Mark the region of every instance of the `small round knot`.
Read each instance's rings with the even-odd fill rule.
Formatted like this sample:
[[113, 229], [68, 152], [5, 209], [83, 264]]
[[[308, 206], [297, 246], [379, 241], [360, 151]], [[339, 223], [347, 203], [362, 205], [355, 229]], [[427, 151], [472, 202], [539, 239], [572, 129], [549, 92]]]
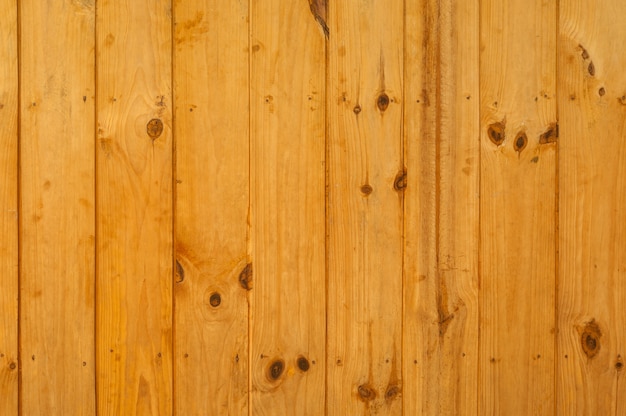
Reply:
[[154, 118], [150, 120], [147, 125], [147, 133], [152, 140], [156, 140], [162, 134], [163, 130], [163, 122], [159, 119]]

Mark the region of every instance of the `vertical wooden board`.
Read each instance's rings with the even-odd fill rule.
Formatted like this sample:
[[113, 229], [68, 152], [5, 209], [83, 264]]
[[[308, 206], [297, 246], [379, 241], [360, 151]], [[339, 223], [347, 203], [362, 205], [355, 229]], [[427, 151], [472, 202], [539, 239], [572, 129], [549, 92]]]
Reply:
[[250, 84], [251, 108], [250, 169], [251, 251], [252, 261], [246, 281], [250, 291], [250, 410], [253, 415], [315, 415], [324, 413], [325, 349], [325, 235], [324, 231], [325, 195], [325, 35], [306, 2], [295, 2], [288, 0], [262, 0], [251, 3], [251, 49]]
[[328, 203], [327, 208], [328, 314], [327, 411], [329, 415], [385, 414], [398, 415], [402, 413], [402, 255], [404, 169], [402, 142], [403, 58], [403, 1], [366, 2], [352, 1], [329, 2], [329, 56], [327, 109], [328, 113]]
[[622, 51], [626, 39], [626, 29], [621, 21], [626, 12], [626, 4], [618, 0], [602, 0], [592, 4], [576, 0], [560, 1], [558, 77], [560, 133], [559, 158], [559, 270], [558, 317], [559, 321], [557, 390], [559, 415], [625, 415], [626, 381], [624, 377], [624, 362], [626, 358], [626, 318], [623, 313], [626, 302], [626, 221], [623, 213], [626, 206], [626, 152], [623, 145], [626, 133], [626, 57]]
[[172, 193], [171, 4], [169, 0], [98, 1], [97, 18], [97, 233], [96, 337], [98, 413], [104, 415], [166, 415], [172, 413], [172, 292], [173, 272]]
[[484, 0], [481, 4], [480, 102], [481, 106], [480, 265], [481, 276], [480, 315], [481, 319], [479, 377], [479, 414], [525, 414], [542, 415], [553, 414], [555, 408], [554, 375], [555, 326], [556, 162], [555, 158], [558, 133], [556, 114], [556, 0], [515, 1]]
[[248, 49], [248, 1], [216, 2], [180, 2], [174, 3], [175, 29], [174, 91], [175, 95], [176, 201], [176, 255], [177, 279], [175, 285], [175, 413], [181, 415], [219, 414], [248, 415], [248, 311], [247, 292], [238, 279], [248, 263], [247, 249], [249, 180]]
[[20, 288], [21, 413], [26, 414], [64, 414], [95, 415], [94, 298], [95, 269], [94, 168], [94, 19], [95, 7], [93, 2], [64, 1], [46, 2], [26, 0], [20, 2], [20, 121]]
[[478, 50], [479, 28], [478, 2], [474, 0], [408, 2], [406, 11], [405, 48], [405, 99], [404, 122], [406, 177], [404, 232], [404, 292], [403, 351], [404, 363], [403, 380], [404, 414], [476, 415], [477, 409], [478, 299], [478, 243], [479, 115]]
[[0, 0], [0, 37], [3, 41], [0, 51], [0, 111], [0, 231], [0, 243], [0, 398], [0, 414], [9, 416], [18, 414], [18, 206], [18, 169], [17, 158], [18, 138], [17, 134], [18, 112], [18, 54], [17, 11], [16, 2], [11, 0]]

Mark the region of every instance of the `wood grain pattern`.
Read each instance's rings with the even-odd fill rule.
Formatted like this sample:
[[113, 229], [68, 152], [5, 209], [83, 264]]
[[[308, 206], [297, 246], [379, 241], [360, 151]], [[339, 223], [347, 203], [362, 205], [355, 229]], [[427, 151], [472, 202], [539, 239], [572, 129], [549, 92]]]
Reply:
[[325, 35], [313, 16], [307, 3], [287, 0], [264, 0], [251, 2], [251, 38], [250, 95], [251, 99], [250, 180], [252, 281], [250, 287], [250, 409], [252, 415], [315, 415], [324, 413], [325, 347], [325, 264], [324, 260], [325, 170], [325, 120], [324, 116], [325, 90]]
[[407, 3], [405, 45], [422, 45], [416, 53], [405, 47], [405, 95], [404, 127], [407, 174], [405, 197], [404, 242], [404, 319], [403, 323], [404, 389], [404, 414], [476, 415], [477, 409], [478, 302], [478, 205], [479, 154], [478, 127], [479, 92], [478, 73], [478, 3], [474, 1], [426, 1]]
[[97, 233], [97, 334], [98, 413], [104, 415], [166, 415], [172, 413], [172, 292], [173, 270], [172, 194], [171, 3], [166, 0], [128, 0], [115, 2], [99, 1], [97, 12]]
[[560, 1], [560, 19], [558, 73], [560, 143], [559, 148], [559, 283], [558, 304], [559, 318], [557, 390], [558, 394], [558, 415], [620, 415], [625, 413], [626, 382], [624, 378], [624, 361], [626, 357], [626, 318], [623, 313], [626, 302], [626, 253], [626, 221], [623, 214], [626, 203], [626, 154], [624, 150], [626, 97], [626, 60], [622, 48], [626, 38], [626, 29], [618, 16], [626, 14], [626, 3], [615, 0], [603, 0], [592, 4], [575, 0]]
[[[535, 1], [517, 0], [506, 2], [486, 0], [481, 3], [480, 105], [481, 116], [480, 261], [481, 266], [479, 415], [521, 414], [546, 415], [554, 413], [555, 400], [554, 383], [555, 319], [556, 151], [558, 133], [556, 115], [556, 1]], [[520, 36], [522, 31], [533, 36]]]
[[3, 41], [0, 47], [0, 222], [0, 294], [0, 398], [0, 414], [10, 416], [18, 415], [18, 60], [18, 31], [16, 2], [9, 0], [0, 0], [0, 37]]
[[356, 1], [329, 2], [328, 23], [330, 33], [328, 59], [328, 183], [327, 230], [328, 306], [327, 415], [402, 414], [402, 254], [403, 198], [402, 176], [404, 172], [402, 143], [403, 61], [403, 1], [362, 2]]
[[626, 95], [624, 5], [621, 0], [342, 0], [237, 0], [225, 3], [214, 0], [0, 0], [0, 209], [0, 414], [91, 415], [542, 415], [585, 416], [626, 414], [626, 316], [625, 256], [626, 154], [623, 148]]
[[174, 3], [175, 29], [174, 89], [175, 93], [176, 212], [175, 352], [175, 413], [182, 415], [248, 415], [248, 311], [247, 292], [238, 279], [248, 263], [248, 157], [249, 134], [248, 93], [248, 2], [178, 2]]
[[94, 298], [95, 269], [94, 170], [94, 3], [65, 1], [45, 2], [26, 0], [20, 2], [20, 26], [29, 30], [21, 32], [20, 53], [20, 79], [29, 81], [20, 83], [20, 257], [21, 395], [21, 414], [62, 414], [95, 415]]

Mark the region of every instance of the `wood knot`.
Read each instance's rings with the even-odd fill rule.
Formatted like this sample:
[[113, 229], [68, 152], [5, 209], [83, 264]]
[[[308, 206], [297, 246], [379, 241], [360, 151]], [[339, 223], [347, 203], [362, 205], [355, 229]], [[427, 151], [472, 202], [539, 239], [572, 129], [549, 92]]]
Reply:
[[399, 387], [394, 385], [395, 386], [389, 386], [386, 391], [385, 394], [385, 399], [388, 400], [392, 400], [397, 397], [400, 391], [400, 389]]
[[159, 119], [152, 119], [148, 122], [147, 127], [147, 133], [152, 140], [156, 140], [159, 136], [160, 137], [163, 131], [163, 122]]
[[210, 305], [215, 308], [221, 305], [221, 296], [219, 293], [215, 292], [211, 294], [209, 300]]
[[600, 87], [598, 91], [599, 96], [601, 97], [605, 95], [606, 93], [606, 91], [604, 87]]
[[617, 371], [621, 371], [623, 369], [624, 365], [621, 358], [621, 355], [618, 355], [617, 358], [617, 362], [615, 363], [615, 367]]
[[594, 62], [590, 62], [588, 66], [588, 72], [591, 77], [595, 76], [595, 67], [593, 63]]
[[383, 92], [378, 96], [377, 101], [377, 106], [380, 111], [383, 112], [388, 108], [390, 101], [390, 100], [387, 94]]
[[9, 365], [9, 369], [11, 370], [15, 370], [16, 368], [16, 364], [15, 362], [11, 362]]
[[297, 366], [301, 371], [305, 372], [309, 370], [310, 366], [309, 361], [303, 356], [299, 356], [297, 359]]
[[373, 190], [372, 186], [368, 184], [363, 184], [360, 189], [362, 194], [365, 196], [369, 196], [373, 191]]
[[362, 110], [360, 106], [358, 104], [353, 108], [353, 112], [358, 115], [361, 111]]
[[517, 135], [514, 142], [514, 147], [515, 151], [520, 152], [526, 147], [528, 141], [527, 136], [525, 132], [521, 132], [517, 134]]
[[502, 122], [497, 122], [492, 124], [488, 127], [488, 131], [487, 131], [489, 139], [495, 144], [499, 146], [504, 142], [505, 136], [505, 124]]
[[593, 318], [592, 320], [585, 325], [580, 332], [580, 340], [583, 351], [588, 358], [591, 359], [597, 355], [601, 348], [600, 339], [602, 335], [600, 328]]
[[185, 275], [184, 269], [178, 260], [176, 260], [175, 263], [176, 274], [177, 278], [176, 283], [181, 283], [184, 281]]
[[403, 169], [402, 171], [397, 174], [395, 179], [394, 182], [394, 189], [397, 191], [404, 191], [407, 185], [407, 174], [406, 169]]
[[358, 395], [361, 400], [367, 402], [375, 399], [376, 395], [375, 391], [369, 386], [364, 384], [358, 387]]
[[279, 359], [271, 363], [268, 369], [267, 374], [269, 380], [274, 381], [278, 380], [280, 378], [284, 371], [284, 361]]
[[247, 290], [252, 290], [253, 271], [252, 267], [252, 263], [248, 263], [244, 268], [239, 275], [239, 282], [242, 287]]
[[552, 123], [549, 127], [544, 133], [540, 135], [539, 142], [541, 144], [545, 144], [552, 143], [556, 142], [559, 134], [558, 129], [558, 124], [556, 123]]

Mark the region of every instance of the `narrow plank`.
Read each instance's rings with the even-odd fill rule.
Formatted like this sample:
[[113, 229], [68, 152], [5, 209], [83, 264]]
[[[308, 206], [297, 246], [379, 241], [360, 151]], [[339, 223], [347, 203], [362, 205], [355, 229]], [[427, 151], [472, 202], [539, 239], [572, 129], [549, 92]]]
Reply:
[[116, 2], [98, 1], [97, 20], [97, 233], [96, 337], [98, 413], [102, 415], [168, 415], [172, 413], [172, 360], [173, 202], [172, 191], [171, 2], [167, 0], [125, 0]]
[[0, 231], [0, 243], [0, 398], [0, 414], [10, 416], [18, 414], [18, 208], [18, 132], [18, 62], [17, 3], [11, 0], [0, 0], [0, 37], [3, 41], [0, 51], [0, 121]]
[[212, 0], [207, 2], [178, 2], [174, 4], [175, 28], [175, 51], [174, 69], [175, 113], [176, 161], [176, 258], [178, 271], [175, 286], [175, 413], [181, 415], [248, 415], [248, 311], [247, 292], [238, 279], [248, 262], [248, 181], [249, 177], [248, 50], [248, 1], [222, 2]]
[[402, 125], [403, 73], [403, 2], [396, 0], [388, 2], [347, 1], [329, 3], [329, 55], [327, 108], [328, 116], [328, 201], [327, 208], [328, 316], [327, 409], [328, 415], [402, 414], [402, 251], [404, 180]]
[[480, 308], [479, 415], [520, 414], [546, 415], [555, 413], [554, 380], [555, 352], [556, 162], [556, 142], [558, 134], [556, 114], [556, 45], [557, 9], [555, 0], [512, 0], [507, 2], [484, 0], [481, 4], [480, 100], [481, 108], [480, 263], [481, 281]]
[[626, 62], [622, 46], [626, 40], [626, 30], [619, 18], [626, 13], [626, 4], [618, 0], [602, 0], [592, 4], [576, 0], [560, 1], [558, 73], [560, 143], [559, 148], [559, 281], [558, 304], [559, 317], [557, 390], [559, 415], [626, 415], [626, 382], [624, 378], [624, 362], [626, 358], [626, 318], [623, 311], [626, 304], [626, 222], [623, 212], [626, 207], [626, 152], [623, 145], [626, 134], [626, 74], [623, 69]]
[[94, 25], [95, 7], [93, 2], [68, 0], [51, 2], [24, 0], [19, 3], [20, 13], [21, 36], [20, 43], [20, 214], [21, 304], [20, 308], [21, 394], [21, 414], [58, 414], [95, 415], [94, 298], [95, 269], [94, 168], [94, 46], [95, 38]]
[[403, 380], [404, 414], [477, 415], [478, 302], [479, 180], [479, 87], [478, 72], [479, 8], [476, 0], [438, 1], [407, 2], [405, 38], [405, 93], [404, 130], [406, 167], [404, 263]]
[[[250, 130], [250, 205], [251, 219], [250, 240], [252, 282], [248, 281], [250, 305], [250, 410], [252, 415], [320, 415], [324, 413], [325, 347], [325, 167], [325, 33], [312, 11], [307, 3], [287, 0], [259, 0], [251, 3]], [[319, 2], [318, 17], [323, 24], [324, 2]]]

